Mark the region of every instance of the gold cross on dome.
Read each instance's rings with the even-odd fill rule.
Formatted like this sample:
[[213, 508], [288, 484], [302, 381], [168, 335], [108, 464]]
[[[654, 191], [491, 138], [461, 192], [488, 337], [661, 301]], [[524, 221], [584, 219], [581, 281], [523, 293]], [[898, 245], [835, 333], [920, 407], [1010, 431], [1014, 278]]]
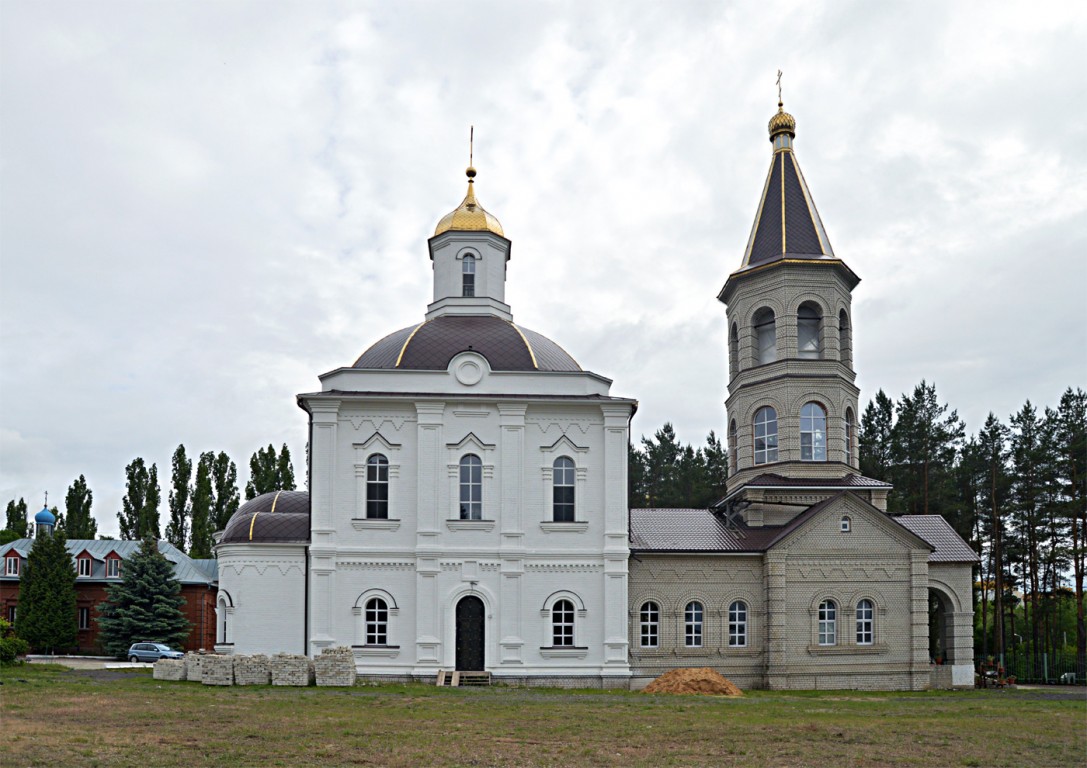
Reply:
[[779, 68], [777, 71], [777, 83], [779, 102], [779, 106], [782, 102], [782, 95], [781, 84], [782, 72]]

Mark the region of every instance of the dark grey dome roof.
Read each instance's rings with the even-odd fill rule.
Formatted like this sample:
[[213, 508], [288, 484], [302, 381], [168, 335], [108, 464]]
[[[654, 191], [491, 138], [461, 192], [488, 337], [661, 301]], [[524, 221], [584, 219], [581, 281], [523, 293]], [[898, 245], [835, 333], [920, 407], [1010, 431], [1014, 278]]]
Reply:
[[307, 543], [310, 536], [310, 497], [307, 491], [276, 491], [260, 495], [244, 504], [231, 516], [219, 543], [269, 542], [284, 543]]
[[575, 360], [557, 344], [544, 336], [495, 316], [465, 315], [444, 315], [395, 332], [378, 341], [359, 357], [352, 367], [359, 369], [445, 370], [453, 356], [470, 350], [485, 357], [493, 371], [535, 371], [578, 372], [582, 370]]

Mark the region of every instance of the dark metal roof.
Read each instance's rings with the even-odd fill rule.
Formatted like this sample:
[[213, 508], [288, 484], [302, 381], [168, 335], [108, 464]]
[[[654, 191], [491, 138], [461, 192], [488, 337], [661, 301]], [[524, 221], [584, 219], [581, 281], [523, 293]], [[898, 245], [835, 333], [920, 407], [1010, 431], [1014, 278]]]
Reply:
[[926, 541], [936, 549], [929, 557], [929, 562], [977, 562], [979, 558], [976, 552], [968, 545], [941, 515], [902, 515], [892, 518], [898, 523]]
[[856, 474], [848, 474], [840, 478], [811, 478], [787, 477], [771, 473], [764, 473], [746, 482], [744, 487], [846, 488], [891, 488], [891, 484], [871, 478]]
[[396, 331], [380, 340], [363, 353], [352, 366], [357, 369], [445, 370], [453, 357], [461, 352], [474, 351], [486, 358], [493, 371], [552, 371], [577, 372], [583, 369], [557, 344], [539, 333], [519, 327], [504, 319], [488, 315], [442, 315], [415, 326]]
[[277, 491], [264, 494], [246, 502], [231, 516], [219, 543], [240, 543], [244, 542], [265, 543], [308, 543], [310, 536], [310, 493], [303, 491]]
[[814, 204], [804, 182], [793, 152], [788, 150], [775, 152], [754, 228], [754, 234], [744, 261], [744, 267], [760, 264], [785, 255], [792, 257], [833, 257], [833, 253], [824, 235], [820, 236], [822, 229]]

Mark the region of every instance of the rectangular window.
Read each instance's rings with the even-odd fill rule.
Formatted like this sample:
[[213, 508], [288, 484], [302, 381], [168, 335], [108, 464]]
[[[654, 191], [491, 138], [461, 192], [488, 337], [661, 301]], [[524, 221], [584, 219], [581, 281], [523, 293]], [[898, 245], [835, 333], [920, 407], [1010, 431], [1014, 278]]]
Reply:
[[574, 604], [568, 600], [559, 600], [552, 609], [552, 641], [554, 647], [574, 647]]
[[460, 519], [467, 520], [482, 520], [482, 465], [480, 459], [474, 455], [468, 455], [461, 460], [459, 468], [460, 512]]
[[747, 644], [747, 607], [745, 603], [737, 601], [731, 604], [729, 610], [729, 647], [745, 647]]
[[17, 611], [16, 606], [9, 606], [7, 610], [7, 619], [11, 624], [15, 625]]
[[78, 576], [83, 577], [89, 577], [91, 574], [91, 558], [80, 558], [77, 560], [78, 564]]
[[701, 647], [703, 644], [703, 607], [701, 603], [697, 602], [692, 602], [687, 605], [685, 611], [685, 645], [688, 647]]
[[387, 604], [381, 599], [371, 599], [366, 606], [366, 644], [385, 646], [388, 641], [388, 611]]
[[366, 498], [366, 517], [370, 519], [387, 519], [389, 515], [389, 465], [387, 460], [383, 455], [377, 454], [369, 458], [367, 463]]
[[17, 556], [10, 556], [6, 558], [6, 567], [5, 572], [7, 576], [18, 576], [20, 571], [20, 558]]
[[829, 601], [825, 601], [819, 606], [818, 617], [819, 621], [818, 632], [818, 644], [824, 646], [832, 646], [836, 644], [836, 603]]
[[79, 630], [90, 630], [90, 609], [86, 607], [78, 608], [78, 626]]
[[120, 559], [112, 558], [107, 561], [107, 578], [120, 578]]
[[650, 602], [642, 605], [640, 613], [640, 645], [644, 648], [656, 648], [659, 644], [659, 607], [654, 603]]

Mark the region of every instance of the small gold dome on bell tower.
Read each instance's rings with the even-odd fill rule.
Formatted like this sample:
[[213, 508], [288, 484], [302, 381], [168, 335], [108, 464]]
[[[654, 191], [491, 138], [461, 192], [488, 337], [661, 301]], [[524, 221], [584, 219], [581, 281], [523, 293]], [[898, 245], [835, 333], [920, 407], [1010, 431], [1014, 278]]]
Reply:
[[470, 165], [466, 170], [466, 175], [468, 179], [468, 188], [466, 196], [459, 206], [440, 220], [434, 232], [436, 236], [448, 231], [487, 231], [504, 237], [504, 232], [498, 219], [480, 206], [475, 198], [474, 187], [474, 179], [477, 171]]
[[778, 134], [786, 133], [792, 137], [795, 137], [796, 120], [793, 116], [783, 110], [783, 104], [780, 100], [778, 103], [778, 111], [770, 120], [768, 126], [769, 135], [772, 142]]

